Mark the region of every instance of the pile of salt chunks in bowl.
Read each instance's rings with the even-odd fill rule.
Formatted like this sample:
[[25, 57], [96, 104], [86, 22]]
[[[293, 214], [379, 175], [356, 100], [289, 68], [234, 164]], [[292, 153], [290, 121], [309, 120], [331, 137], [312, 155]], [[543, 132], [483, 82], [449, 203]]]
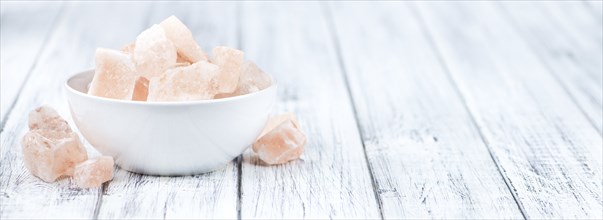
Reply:
[[[170, 16], [159, 24], [154, 25], [141, 33], [134, 43], [129, 44], [120, 50], [97, 48], [95, 58], [95, 74], [88, 91], [90, 95], [113, 99], [153, 102], [178, 102], [226, 98], [256, 92], [271, 86], [273, 80], [251, 61], [244, 60], [244, 52], [232, 48], [220, 46], [213, 48], [211, 58], [204, 52], [194, 39], [190, 30], [175, 16]], [[52, 182], [63, 176], [71, 176], [78, 187], [87, 188], [100, 186], [113, 178], [114, 160], [109, 156], [102, 156], [89, 159], [87, 152], [78, 135], [54, 109], [48, 106], [41, 106], [29, 113], [29, 130], [23, 137], [21, 143], [25, 167], [34, 175], [46, 182]], [[270, 165], [284, 163], [299, 158], [303, 152], [306, 139], [295, 116], [291, 112], [270, 118], [266, 126], [251, 148], [263, 162]]]

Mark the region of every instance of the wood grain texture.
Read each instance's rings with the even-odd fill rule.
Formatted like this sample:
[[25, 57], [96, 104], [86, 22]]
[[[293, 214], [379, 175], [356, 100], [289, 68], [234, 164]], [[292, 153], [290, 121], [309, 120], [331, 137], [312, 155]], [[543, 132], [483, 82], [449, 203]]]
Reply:
[[464, 219], [523, 218], [518, 206], [500, 174], [471, 118], [421, 28], [408, 5], [400, 2], [379, 4], [354, 2], [334, 4], [330, 6], [335, 21], [333, 26], [341, 49], [341, 53], [360, 123], [364, 142], [375, 180], [384, 218], [389, 219]]
[[[231, 162], [221, 169], [210, 173], [200, 175], [176, 177], [162, 177], [137, 174], [119, 169], [113, 181], [108, 184], [107, 189], [103, 196], [98, 217], [102, 219], [121, 219], [136, 218], [155, 219], [159, 218], [176, 219], [206, 218], [211, 219], [223, 218], [228, 219], [237, 219], [238, 173], [236, 162]], [[221, 3], [193, 2], [185, 3], [166, 2], [154, 4], [145, 28], [160, 22], [171, 15], [175, 15], [183, 21], [191, 30], [195, 38], [206, 51], [211, 51], [212, 46], [225, 45], [236, 47], [238, 25], [236, 13], [237, 7], [235, 2]], [[135, 36], [129, 38], [134, 41]]]
[[246, 51], [246, 58], [252, 60], [275, 78], [279, 88], [279, 99], [276, 112], [295, 112], [308, 139], [303, 158], [282, 165], [272, 166], [263, 166], [250, 150], [245, 153], [242, 166], [241, 219], [258, 219], [345, 218], [376, 219], [380, 216], [362, 146], [349, 98], [328, 29], [321, 7], [315, 2], [273, 2], [269, 3], [245, 2], [242, 8], [242, 49]]
[[602, 138], [576, 106], [558, 83], [541, 63], [526, 43], [503, 17], [494, 2], [471, 2], [437, 3], [417, 3], [422, 18], [453, 79], [464, 97], [466, 104], [476, 121], [501, 171], [516, 197], [526, 218], [562, 218], [599, 219], [603, 217], [602, 182]]
[[[529, 44], [537, 53], [540, 59], [568, 91], [599, 132], [603, 131], [603, 39], [596, 37], [589, 40], [587, 36], [597, 36], [597, 32], [603, 32], [603, 26], [590, 16], [586, 8], [579, 2], [548, 3], [544, 2], [529, 2], [506, 2], [502, 3], [512, 22]], [[564, 9], [571, 8], [570, 13], [565, 13], [565, 10], [547, 10], [546, 5], [555, 5], [560, 3]], [[581, 29], [574, 28], [581, 25], [589, 27]]]
[[[113, 47], [124, 44], [129, 36], [134, 36], [138, 30], [134, 28], [120, 28], [117, 34], [105, 34], [115, 32], [115, 27], [135, 27], [142, 24], [140, 19], [145, 18], [145, 14], [132, 8], [133, 4], [102, 4], [96, 3], [74, 4], [69, 3], [56, 27], [30, 76], [1, 134], [1, 141], [2, 147], [0, 165], [0, 175], [2, 180], [0, 184], [1, 207], [0, 212], [0, 218], [4, 219], [19, 218], [93, 218], [101, 192], [100, 188], [80, 189], [74, 185], [68, 177], [53, 183], [46, 183], [30, 174], [23, 165], [20, 140], [27, 129], [27, 114], [34, 108], [43, 104], [47, 104], [53, 107], [74, 125], [70, 119], [64, 86], [66, 80], [72, 73], [91, 67], [96, 48], [100, 46]], [[89, 155], [94, 155], [95, 151], [87, 145]], [[124, 21], [123, 17], [132, 17]]]
[[44, 2], [40, 3], [26, 2], [5, 2], [1, 2], [2, 14], [0, 29], [0, 39], [1, 43], [0, 52], [3, 56], [0, 56], [0, 91], [1, 95], [0, 104], [0, 124], [3, 126], [5, 122], [5, 117], [12, 106], [37, 59], [48, 38], [55, 24], [62, 5], [61, 3], [53, 2]]

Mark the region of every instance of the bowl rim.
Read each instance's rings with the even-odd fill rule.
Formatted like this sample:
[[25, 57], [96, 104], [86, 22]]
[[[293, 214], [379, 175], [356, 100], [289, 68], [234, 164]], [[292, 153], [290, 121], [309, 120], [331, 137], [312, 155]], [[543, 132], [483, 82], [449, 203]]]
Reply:
[[129, 100], [115, 99], [91, 95], [90, 94], [81, 92], [71, 87], [69, 82], [78, 76], [86, 74], [95, 70], [94, 68], [90, 68], [82, 71], [77, 72], [68, 77], [64, 84], [67, 89], [67, 91], [71, 93], [87, 99], [92, 99], [106, 102], [115, 103], [120, 103], [125, 104], [147, 106], [180, 106], [197, 105], [217, 103], [230, 102], [237, 101], [235, 100], [250, 98], [265, 93], [269, 92], [272, 90], [276, 90], [278, 86], [275, 80], [271, 76], [272, 84], [268, 87], [258, 91], [242, 95], [224, 98], [216, 99], [201, 100], [189, 101], [159, 101], [153, 102], [141, 101]]

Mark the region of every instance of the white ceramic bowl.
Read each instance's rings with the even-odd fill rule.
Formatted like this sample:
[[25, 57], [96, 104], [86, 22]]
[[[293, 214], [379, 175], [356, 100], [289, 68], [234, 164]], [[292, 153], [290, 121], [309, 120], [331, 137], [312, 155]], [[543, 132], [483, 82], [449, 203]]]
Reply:
[[95, 71], [89, 70], [72, 76], [66, 83], [68, 97], [71, 113], [76, 125], [84, 138], [102, 154], [113, 156], [116, 162], [121, 168], [138, 173], [157, 175], [185, 175], [202, 173], [212, 171], [222, 167], [242, 153], [249, 145], [253, 143], [265, 125], [276, 100], [276, 85], [254, 93], [230, 98], [211, 100], [180, 102], [148, 102], [117, 100], [87, 95], [87, 88], [93, 77]]

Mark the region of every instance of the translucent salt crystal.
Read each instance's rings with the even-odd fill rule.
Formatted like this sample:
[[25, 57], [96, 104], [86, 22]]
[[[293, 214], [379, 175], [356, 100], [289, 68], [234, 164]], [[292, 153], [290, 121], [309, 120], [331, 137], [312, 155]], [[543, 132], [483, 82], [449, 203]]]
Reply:
[[222, 47], [215, 47], [212, 51], [212, 55], [211, 62], [219, 66], [220, 68], [220, 72], [216, 80], [218, 87], [219, 93], [231, 93], [235, 91], [237, 84], [239, 80], [241, 69], [241, 65], [243, 61], [244, 56], [243, 52], [235, 49], [221, 46]]
[[112, 157], [106, 156], [101, 156], [96, 158], [93, 158], [77, 165], [75, 169], [73, 177], [76, 184], [80, 187], [85, 188], [98, 187], [102, 185], [102, 183], [106, 182], [112, 179], [113, 175], [114, 161]]
[[257, 65], [250, 61], [247, 60], [243, 62], [242, 67], [241, 73], [236, 90], [232, 93], [224, 93], [216, 95], [217, 96], [213, 98], [223, 98], [230, 97], [247, 94], [254, 92], [259, 91], [268, 87], [272, 84], [272, 79], [261, 70]]
[[132, 54], [134, 51], [135, 46], [135, 42], [132, 42], [122, 47], [120, 50], [121, 51], [128, 54]]
[[260, 137], [253, 145], [252, 150], [256, 152], [261, 160], [268, 164], [281, 164], [298, 158], [303, 153], [306, 142], [306, 137], [301, 131], [298, 123], [294, 115], [289, 113], [274, 117], [269, 120]]
[[72, 132], [59, 131], [40, 129], [36, 130], [32, 130], [25, 134], [21, 142], [23, 154], [23, 160], [26, 167], [32, 174], [47, 182], [51, 182], [64, 175], [72, 176], [75, 165], [87, 159], [87, 154], [79, 139], [78, 135]]
[[29, 113], [29, 117], [28, 124], [30, 130], [42, 129], [45, 130], [53, 130], [57, 131], [68, 132], [67, 133], [72, 131], [67, 122], [52, 108], [48, 106], [42, 106], [35, 109]]
[[177, 50], [178, 55], [182, 56], [184, 59], [190, 63], [194, 63], [202, 60], [207, 61], [207, 55], [201, 48], [194, 39], [191, 32], [176, 16], [171, 16], [166, 19], [159, 24], [165, 31], [167, 37], [175, 46]]
[[135, 81], [137, 80], [137, 75], [135, 66], [129, 55], [119, 51], [101, 48], [96, 50], [96, 55], [95, 74], [90, 86], [88, 93], [92, 95], [109, 98], [130, 100], [131, 99]]
[[145, 101], [147, 100], [148, 92], [149, 80], [144, 77], [139, 77], [136, 81], [134, 87], [132, 98], [132, 100], [137, 101]]
[[160, 25], [153, 25], [152, 27], [144, 31], [137, 37], [133, 54], [133, 58], [136, 64], [136, 69], [139, 74], [149, 79], [163, 74], [167, 69], [175, 64], [177, 59], [177, 53], [173, 43], [168, 39], [164, 30]]
[[176, 67], [169, 70], [161, 77], [151, 78], [149, 85], [149, 90], [148, 101], [180, 101], [201, 100], [210, 99], [217, 93], [215, 84], [213, 80], [219, 72], [219, 66], [203, 61], [198, 62], [188, 66]]

